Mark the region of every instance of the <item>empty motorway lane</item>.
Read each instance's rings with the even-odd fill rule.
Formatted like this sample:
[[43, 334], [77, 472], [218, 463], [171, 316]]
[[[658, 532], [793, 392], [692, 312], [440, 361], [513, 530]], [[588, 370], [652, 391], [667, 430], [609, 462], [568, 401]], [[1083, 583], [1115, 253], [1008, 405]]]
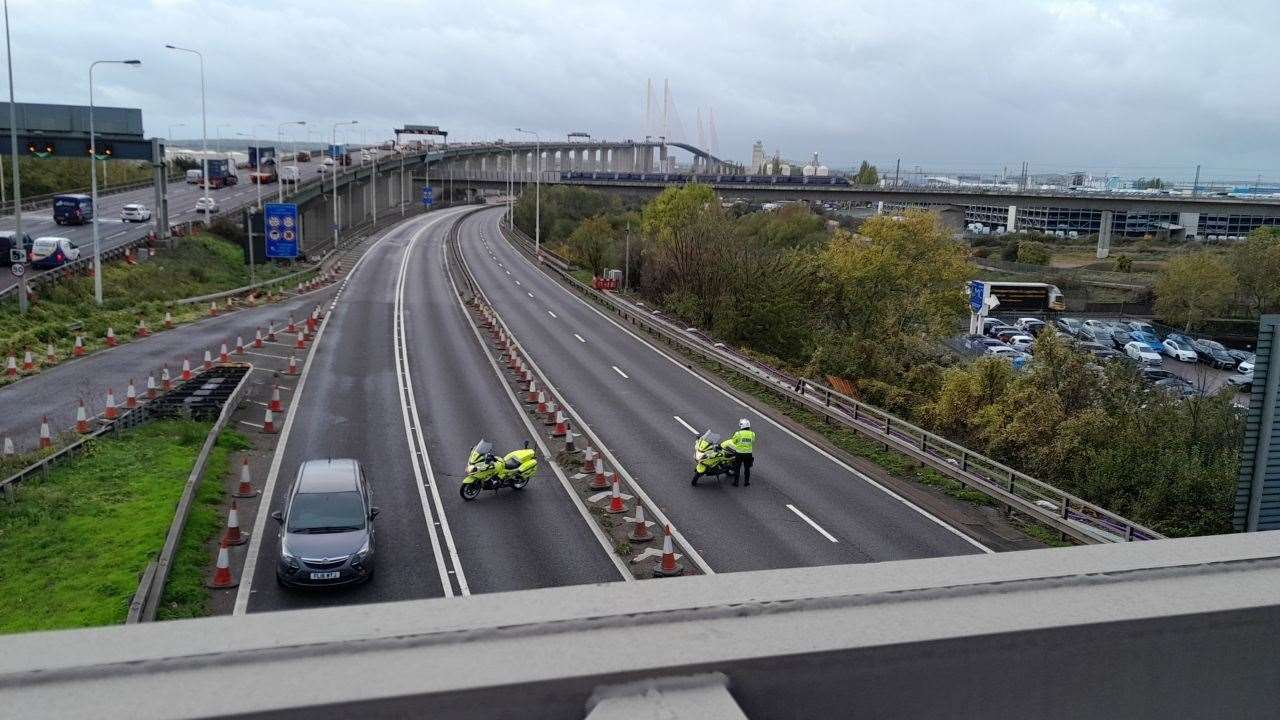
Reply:
[[[268, 479], [270, 499], [254, 522], [255, 533], [236, 604], [237, 613], [339, 604], [372, 602], [617, 580], [622, 578], [549, 470], [544, 467], [526, 490], [489, 494], [465, 504], [456, 492], [470, 447], [483, 435], [500, 450], [519, 445], [529, 435], [470, 329], [444, 272], [442, 244], [452, 223], [467, 209], [441, 211], [397, 225], [368, 253], [337, 300], [320, 337]], [[363, 463], [378, 508], [375, 577], [366, 585], [333, 592], [301, 592], [281, 589], [273, 578], [278, 545], [277, 526], [265, 514], [281, 507], [301, 461], [325, 457], [355, 457]]]
[[[463, 227], [462, 248], [483, 289], [531, 356], [649, 494], [665, 510], [716, 572], [942, 556], [988, 551], [985, 547], [756, 413], [614, 324], [540, 271], [499, 237], [501, 211], [486, 211]], [[727, 436], [740, 416], [751, 418], [759, 437], [751, 488], [735, 488], [710, 482], [691, 488], [693, 440], [708, 427]]]

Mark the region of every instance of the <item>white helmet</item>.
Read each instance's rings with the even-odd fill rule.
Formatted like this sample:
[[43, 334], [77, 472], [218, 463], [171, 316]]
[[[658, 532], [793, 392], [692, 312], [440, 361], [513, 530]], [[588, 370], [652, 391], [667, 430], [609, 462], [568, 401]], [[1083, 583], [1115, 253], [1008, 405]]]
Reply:
[[751, 428], [750, 420], [743, 418], [738, 421], [738, 428], [743, 430]]

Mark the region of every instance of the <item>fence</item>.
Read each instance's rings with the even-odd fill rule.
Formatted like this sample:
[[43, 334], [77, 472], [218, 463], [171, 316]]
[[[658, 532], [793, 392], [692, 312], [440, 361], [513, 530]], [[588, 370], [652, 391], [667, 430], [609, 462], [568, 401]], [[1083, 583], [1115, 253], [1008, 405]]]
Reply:
[[[1081, 543], [1105, 543], [1162, 538], [1159, 533], [908, 422], [885, 411], [849, 397], [818, 381], [796, 377], [735, 351], [696, 329], [684, 327], [662, 318], [660, 311], [651, 311], [609, 293], [600, 292], [577, 280], [569, 273], [570, 263], [543, 247], [543, 261], [580, 292], [621, 316], [624, 320], [715, 364], [743, 375], [784, 399], [845, 427], [927, 465], [967, 488], [975, 489], [1006, 507], [1036, 520]], [[531, 254], [533, 242], [518, 230], [507, 234]]]

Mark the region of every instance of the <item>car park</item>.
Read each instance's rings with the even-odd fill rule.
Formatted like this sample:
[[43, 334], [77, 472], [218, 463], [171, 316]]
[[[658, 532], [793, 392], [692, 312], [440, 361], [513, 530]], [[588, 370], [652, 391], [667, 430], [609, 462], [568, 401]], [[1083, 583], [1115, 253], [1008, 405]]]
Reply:
[[1164, 354], [1180, 361], [1194, 363], [1198, 361], [1198, 354], [1192, 346], [1184, 342], [1170, 338], [1166, 338], [1162, 343], [1162, 347]]
[[990, 330], [997, 327], [1007, 325], [1001, 318], [983, 318], [981, 331], [984, 335], [989, 333]]
[[1142, 321], [1129, 321], [1124, 324], [1130, 332], [1144, 332], [1158, 337], [1158, 334], [1153, 326], [1149, 323]]
[[28, 258], [34, 242], [29, 234], [23, 233], [21, 243], [15, 242], [16, 231], [10, 230], [0, 231], [0, 264], [11, 265], [16, 257], [12, 251], [17, 250], [21, 253], [21, 258]]
[[1144, 344], [1137, 341], [1131, 341], [1124, 346], [1125, 354], [1134, 361], [1147, 365], [1160, 365], [1163, 361], [1163, 357], [1159, 354], [1152, 351]]
[[1083, 322], [1079, 318], [1069, 317], [1060, 317], [1055, 319], [1053, 324], [1059, 331], [1071, 336], [1076, 336]]
[[1153, 389], [1170, 394], [1175, 397], [1182, 398], [1195, 396], [1201, 393], [1189, 382], [1181, 378], [1176, 377], [1174, 378], [1168, 378], [1157, 381], [1152, 385]]
[[211, 214], [219, 212], [219, 207], [216, 201], [211, 197], [201, 197], [196, 200], [194, 211], [203, 214]]
[[135, 203], [130, 203], [123, 206], [121, 210], [121, 218], [122, 222], [145, 222], [151, 220], [152, 215], [151, 210], [144, 205]]
[[360, 464], [354, 459], [307, 460], [299, 468], [284, 511], [275, 511], [270, 514], [281, 526], [279, 552], [276, 570], [277, 581], [284, 586], [334, 586], [365, 582], [374, 575], [374, 520], [380, 511], [371, 504], [370, 488]]
[[1149, 350], [1158, 354], [1164, 350], [1160, 340], [1153, 334], [1146, 333], [1141, 331], [1133, 331], [1129, 333], [1132, 340], [1141, 343]]
[[1215, 368], [1230, 370], [1236, 368], [1236, 361], [1227, 352], [1224, 346], [1215, 341], [1207, 339], [1197, 339], [1193, 346], [1196, 350], [1201, 361]]
[[1138, 371], [1141, 379], [1147, 382], [1154, 383], [1159, 381], [1172, 379], [1181, 380], [1182, 378], [1174, 373], [1161, 368], [1151, 367], [1140, 367]]
[[1024, 317], [1017, 320], [1014, 325], [1033, 337], [1038, 337], [1048, 325], [1043, 321], [1037, 318], [1031, 317]]
[[1025, 334], [1022, 330], [1012, 327], [999, 328], [993, 333], [994, 337], [1006, 343], [1010, 343], [1012, 337]]
[[1123, 329], [1117, 328], [1111, 332], [1111, 341], [1114, 348], [1122, 348], [1133, 339], [1129, 332]]
[[79, 259], [80, 255], [79, 247], [68, 238], [47, 236], [36, 238], [33, 242], [31, 253], [32, 267], [44, 269], [53, 268]]
[[1251, 352], [1240, 350], [1229, 349], [1227, 352], [1237, 363], [1236, 369], [1238, 373], [1247, 374], [1252, 372], [1254, 368], [1256, 360], [1255, 354]]

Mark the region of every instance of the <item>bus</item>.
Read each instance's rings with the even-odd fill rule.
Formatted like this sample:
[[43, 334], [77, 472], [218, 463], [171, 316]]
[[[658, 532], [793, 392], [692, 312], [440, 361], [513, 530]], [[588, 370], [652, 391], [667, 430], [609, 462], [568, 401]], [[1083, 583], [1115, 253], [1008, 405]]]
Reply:
[[1063, 311], [1067, 310], [1064, 295], [1057, 286], [1046, 283], [1025, 282], [979, 281], [985, 283], [989, 288], [989, 294], [997, 298], [999, 302], [997, 309], [1001, 312], [1032, 312]]

